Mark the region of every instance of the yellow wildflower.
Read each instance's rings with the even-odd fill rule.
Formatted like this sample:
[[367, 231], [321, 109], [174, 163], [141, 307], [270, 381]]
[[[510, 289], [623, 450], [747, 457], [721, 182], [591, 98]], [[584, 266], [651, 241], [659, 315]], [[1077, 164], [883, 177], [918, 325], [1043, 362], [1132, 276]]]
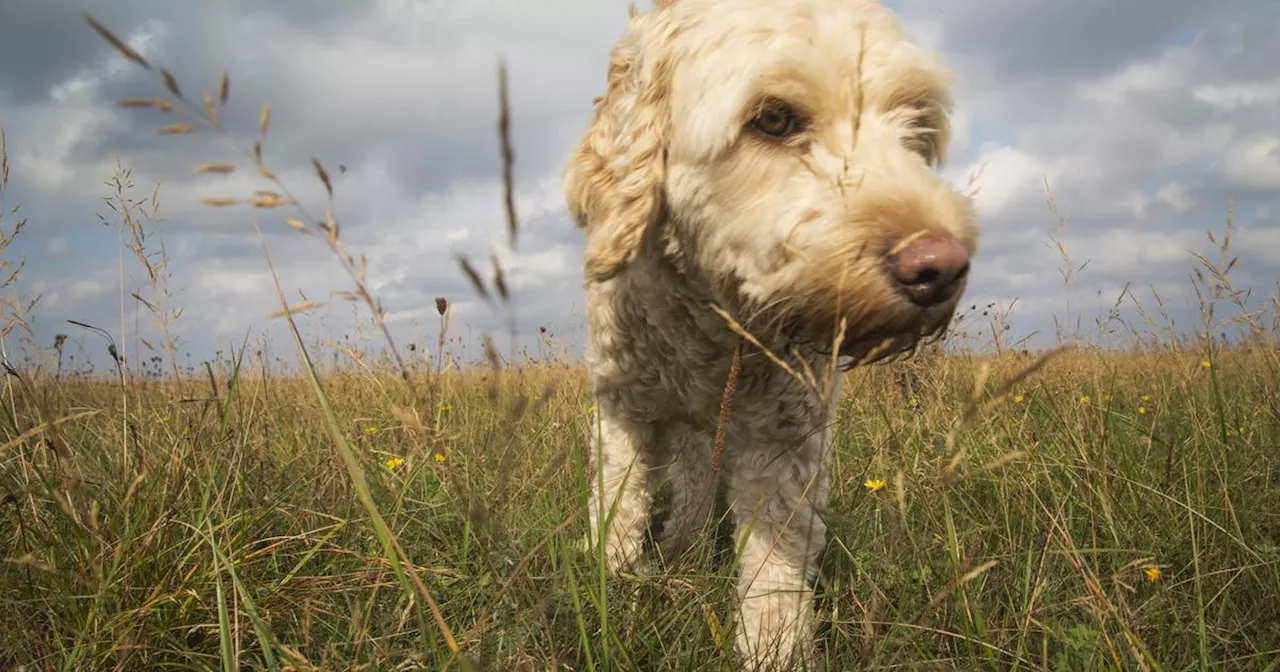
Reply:
[[363, 430], [364, 434], [369, 435], [376, 434], [378, 430], [376, 427], [365, 427]]
[[876, 492], [886, 487], [886, 481], [882, 479], [869, 479], [862, 484], [871, 492]]
[[450, 404], [445, 404], [440, 407], [440, 411], [446, 413], [452, 411], [452, 405]]
[[1100, 400], [1104, 403], [1110, 403], [1111, 401], [1111, 396], [1109, 395], [1103, 395]]
[[1151, 400], [1151, 396], [1145, 394], [1141, 396], [1141, 401], [1146, 402], [1150, 402]]
[[1087, 395], [1081, 395], [1079, 398], [1079, 404], [1086, 405], [1091, 403], [1091, 397]]
[[438, 452], [433, 454], [433, 459], [438, 463], [444, 463], [446, 460], [446, 456], [442, 453]]
[[1145, 415], [1148, 411], [1148, 409], [1144, 406], [1139, 406], [1137, 410], [1138, 414], [1141, 415]]
[[1206, 359], [1201, 361], [1200, 365], [1202, 369], [1210, 369], [1212, 365], [1210, 361]]
[[1153, 583], [1157, 581], [1161, 578], [1161, 571], [1159, 567], [1153, 566], [1148, 566], [1143, 571], [1148, 581]]
[[394, 457], [387, 460], [384, 464], [388, 470], [394, 470], [403, 465], [405, 461], [402, 457]]
[[1022, 404], [1025, 400], [1025, 396], [1021, 393], [1013, 395], [1013, 402], [1016, 404]]

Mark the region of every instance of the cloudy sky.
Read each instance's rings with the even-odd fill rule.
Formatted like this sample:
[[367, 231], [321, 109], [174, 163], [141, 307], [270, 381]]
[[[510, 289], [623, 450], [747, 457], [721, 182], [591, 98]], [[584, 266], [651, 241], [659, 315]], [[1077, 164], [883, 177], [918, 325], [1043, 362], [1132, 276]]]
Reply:
[[[517, 330], [526, 335], [545, 325], [566, 345], [581, 342], [581, 238], [564, 215], [560, 170], [603, 85], [607, 52], [626, 22], [624, 0], [272, 0], [4, 0], [0, 25], [0, 122], [7, 132], [12, 174], [4, 206], [20, 205], [29, 225], [6, 255], [27, 258], [19, 290], [44, 295], [34, 315], [35, 334], [46, 345], [60, 332], [96, 351], [101, 342], [66, 319], [102, 326], [120, 337], [119, 233], [105, 203], [116, 158], [130, 168], [138, 199], [163, 180], [153, 243], [166, 245], [176, 303], [187, 307], [177, 324], [180, 349], [198, 363], [215, 349], [266, 329], [279, 352], [291, 346], [267, 314], [278, 306], [250, 211], [201, 207], [203, 197], [241, 196], [263, 185], [245, 172], [221, 178], [192, 174], [198, 162], [243, 161], [233, 144], [213, 134], [159, 137], [154, 129], [172, 119], [150, 111], [118, 109], [114, 100], [162, 94], [153, 76], [119, 58], [79, 17], [88, 10], [155, 64], [172, 70], [189, 98], [214, 89], [223, 70], [231, 72], [231, 101], [222, 117], [238, 143], [251, 142], [262, 101], [273, 108], [265, 158], [310, 209], [323, 211], [323, 194], [308, 165], [314, 155], [333, 172], [338, 218], [345, 244], [369, 258], [369, 279], [401, 344], [434, 342], [436, 295], [455, 301], [452, 335], [470, 342], [503, 324], [500, 316], [475, 298], [452, 258], [459, 252], [483, 260], [496, 247], [509, 273]], [[1235, 198], [1237, 281], [1264, 294], [1274, 292], [1280, 267], [1280, 76], [1280, 5], [1269, 0], [900, 0], [893, 4], [920, 42], [943, 53], [956, 74], [958, 110], [947, 176], [963, 186], [981, 165], [977, 199], [983, 232], [968, 303], [1015, 302], [1014, 335], [1040, 331], [1043, 344], [1067, 302], [1050, 233], [1059, 232], [1059, 219], [1044, 202], [1046, 178], [1067, 221], [1060, 234], [1077, 265], [1083, 264], [1072, 300], [1087, 322], [1128, 282], [1160, 290], [1183, 325], [1191, 327], [1194, 313], [1185, 309], [1194, 252], [1210, 252], [1205, 229], [1221, 230], [1229, 199]], [[324, 244], [291, 231], [277, 212], [257, 212], [265, 243], [292, 301], [326, 299], [351, 286]], [[503, 248], [495, 67], [501, 55], [509, 62], [521, 238], [515, 252]], [[305, 321], [309, 338], [368, 339], [370, 330], [354, 331], [364, 313], [340, 301]], [[126, 291], [139, 290], [140, 266], [128, 259]], [[124, 306], [131, 340], [136, 300]]]

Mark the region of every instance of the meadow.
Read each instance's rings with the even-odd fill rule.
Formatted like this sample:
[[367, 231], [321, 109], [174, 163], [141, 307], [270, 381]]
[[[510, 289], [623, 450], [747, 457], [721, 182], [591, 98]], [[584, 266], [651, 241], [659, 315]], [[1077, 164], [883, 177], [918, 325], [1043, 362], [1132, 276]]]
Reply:
[[[124, 324], [106, 336], [114, 369], [92, 372], [63, 352], [65, 340], [33, 344], [22, 361], [6, 356], [0, 436], [0, 667], [27, 670], [155, 669], [436, 670], [733, 669], [734, 550], [723, 504], [717, 530], [677, 564], [654, 559], [635, 574], [606, 578], [599, 556], [583, 545], [591, 424], [589, 380], [572, 357], [505, 357], [485, 338], [486, 361], [468, 366], [445, 337], [450, 300], [437, 301], [442, 329], [412, 348], [392, 343], [358, 255], [346, 249], [330, 216], [295, 203], [261, 157], [271, 115], [265, 106], [244, 161], [268, 186], [237, 205], [287, 211], [290, 225], [329, 248], [352, 282], [344, 289], [387, 341], [376, 353], [337, 349], [294, 328], [292, 343], [242, 344], [201, 366], [181, 362], [169, 333], [181, 329], [180, 310], [166, 301], [165, 260], [146, 233], [147, 199], [129, 196], [125, 171], [115, 206], [124, 248], [146, 273], [132, 291], [145, 296], [162, 339], [141, 350]], [[1174, 331], [1158, 305], [1142, 307], [1142, 321], [1111, 315], [1060, 336], [1071, 348], [1032, 353], [1004, 340], [1003, 314], [972, 305], [947, 341], [907, 360], [850, 371], [835, 422], [834, 474], [817, 609], [825, 669], [1280, 670], [1280, 314], [1275, 296], [1260, 303], [1231, 284], [1230, 215], [1215, 259], [1201, 258], [1189, 277], [1203, 318], [1193, 333]], [[216, 111], [228, 103], [227, 79], [198, 101], [186, 102], [173, 78], [93, 24], [127, 59], [158, 73], [165, 97], [130, 99], [125, 106], [192, 115], [165, 133], [220, 132]], [[508, 298], [500, 267], [482, 272], [464, 258], [460, 270], [498, 305]], [[40, 306], [13, 299], [6, 302], [5, 344], [28, 338], [24, 318]], [[13, 296], [21, 264], [5, 261], [6, 291]], [[299, 366], [282, 366], [271, 351], [296, 352]], [[22, 231], [7, 210], [5, 245]], [[283, 303], [280, 321], [311, 307]], [[196, 170], [222, 174], [234, 168], [219, 162]]]

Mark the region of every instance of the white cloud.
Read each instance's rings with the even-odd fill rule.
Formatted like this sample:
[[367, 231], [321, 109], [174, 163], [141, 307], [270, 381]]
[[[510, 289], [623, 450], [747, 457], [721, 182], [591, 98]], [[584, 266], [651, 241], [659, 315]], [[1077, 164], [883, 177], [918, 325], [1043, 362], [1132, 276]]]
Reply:
[[1000, 217], [1015, 203], [1037, 198], [1042, 202], [1044, 197], [1044, 180], [1047, 175], [1051, 182], [1056, 173], [1040, 159], [1016, 148], [998, 144], [984, 146], [977, 157], [957, 175], [952, 178], [953, 182], [963, 186], [972, 174], [979, 175], [974, 184], [977, 190], [973, 198], [979, 216], [985, 221]]
[[505, 270], [510, 273], [510, 286], [517, 290], [530, 290], [542, 288], [554, 289], [555, 281], [576, 280], [582, 271], [579, 251], [564, 245], [558, 245], [553, 247], [533, 252], [521, 253], [513, 253], [505, 251], [499, 255]]
[[1135, 94], [1148, 93], [1165, 90], [1183, 84], [1174, 53], [1166, 52], [1162, 57], [1154, 61], [1132, 63], [1115, 73], [1097, 80], [1085, 81], [1079, 86], [1080, 96], [1085, 100], [1110, 105], [1124, 104], [1127, 99]]
[[1172, 208], [1179, 213], [1185, 212], [1193, 208], [1196, 204], [1187, 187], [1177, 181], [1173, 181], [1166, 184], [1158, 189], [1155, 194], [1156, 200]]
[[1263, 104], [1271, 104], [1280, 103], [1280, 79], [1270, 82], [1252, 82], [1223, 85], [1207, 84], [1196, 87], [1193, 94], [1196, 100], [1228, 111]]
[[[125, 131], [129, 125], [125, 115], [100, 101], [101, 89], [104, 83], [121, 79], [128, 73], [130, 64], [114, 52], [100, 62], [84, 68], [68, 78], [53, 84], [48, 90], [49, 105], [26, 114], [19, 120], [29, 137], [38, 137], [42, 140], [17, 153], [14, 158], [14, 168], [39, 187], [50, 191], [65, 188], [76, 174], [76, 167], [71, 155], [82, 145], [99, 136]], [[145, 57], [160, 47], [166, 32], [165, 24], [157, 21], [147, 21], [129, 33], [124, 41]]]
[[49, 237], [45, 242], [45, 253], [51, 256], [59, 256], [65, 254], [68, 249], [68, 239], [64, 236]]
[[92, 299], [105, 295], [110, 287], [94, 279], [79, 279], [71, 282], [67, 289], [69, 295], [74, 299]]
[[1223, 170], [1224, 178], [1231, 184], [1266, 190], [1280, 190], [1280, 137], [1273, 135], [1263, 135], [1241, 140], [1230, 148], [1224, 161]]
[[1172, 234], [1161, 232], [1117, 229], [1105, 232], [1095, 239], [1083, 239], [1076, 238], [1073, 242], [1090, 250], [1091, 265], [1095, 270], [1117, 277], [1136, 279], [1148, 275], [1159, 266], [1176, 266], [1184, 268], [1193, 260], [1189, 250], [1194, 249], [1203, 238], [1203, 234], [1178, 233]]
[[973, 119], [969, 109], [957, 106], [951, 117], [951, 142], [948, 150], [951, 156], [962, 155], [970, 149], [972, 140], [971, 131]]
[[257, 295], [270, 291], [273, 287], [272, 280], [268, 271], [264, 270], [246, 271], [216, 270], [199, 273], [197, 289], [202, 292], [207, 292], [212, 296], [228, 297], [227, 295], [243, 297]]

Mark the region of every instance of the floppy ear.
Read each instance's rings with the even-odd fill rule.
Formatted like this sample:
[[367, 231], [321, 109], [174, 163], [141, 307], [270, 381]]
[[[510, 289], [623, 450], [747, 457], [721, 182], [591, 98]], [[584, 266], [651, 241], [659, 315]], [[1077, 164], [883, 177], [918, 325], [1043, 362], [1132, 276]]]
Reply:
[[610, 60], [607, 91], [597, 102], [594, 119], [577, 146], [565, 171], [565, 192], [568, 208], [577, 226], [587, 230], [585, 270], [589, 280], [602, 281], [614, 276], [638, 255], [644, 231], [654, 224], [661, 213], [669, 126], [669, 112], [666, 93], [670, 73], [664, 62], [654, 62], [645, 50], [659, 47], [645, 36], [642, 25], [652, 20], [652, 14], [633, 19], [631, 33], [613, 49]]

